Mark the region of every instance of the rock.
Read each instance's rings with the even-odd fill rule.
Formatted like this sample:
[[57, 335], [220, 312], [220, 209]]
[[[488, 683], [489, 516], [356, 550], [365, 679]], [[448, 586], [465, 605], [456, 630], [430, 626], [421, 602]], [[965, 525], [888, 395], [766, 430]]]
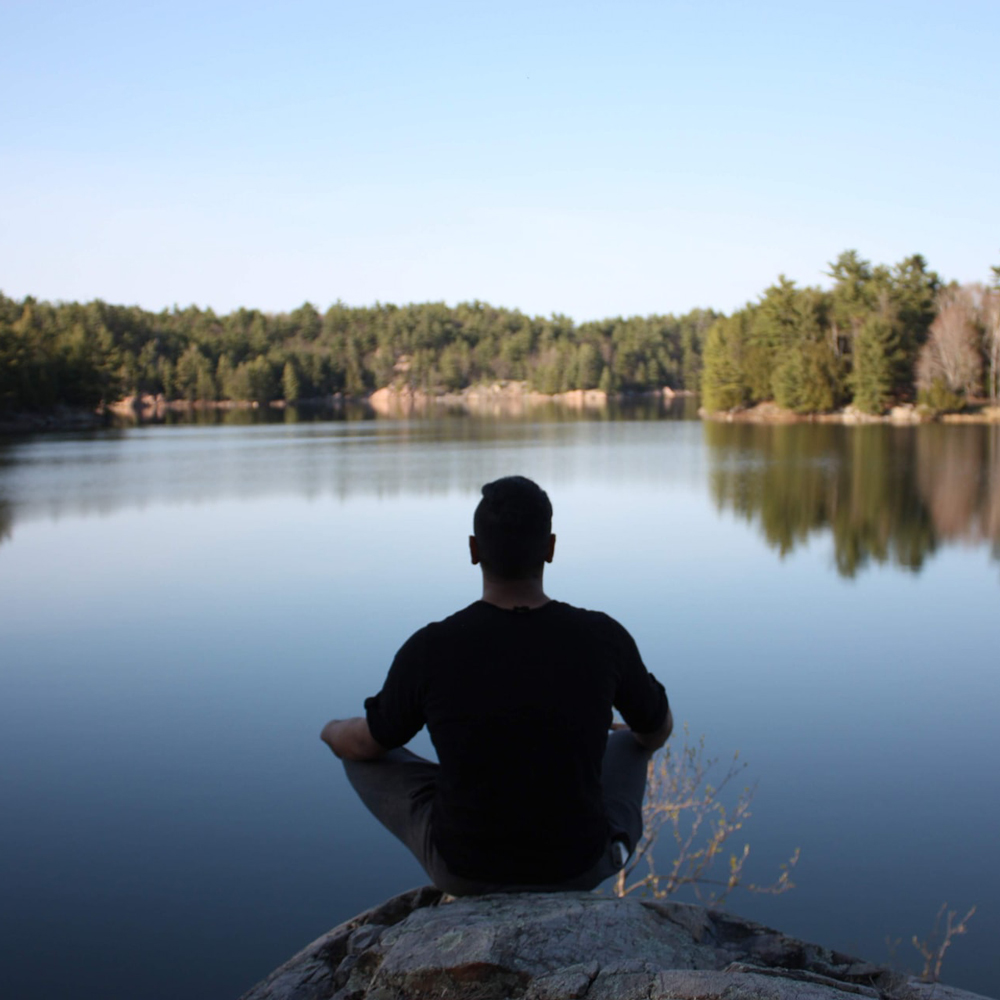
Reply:
[[920, 409], [911, 404], [907, 403], [894, 406], [890, 408], [889, 415], [890, 422], [897, 424], [914, 424], [919, 423], [924, 419], [924, 415]]
[[926, 984], [841, 953], [801, 941], [727, 913], [669, 901], [606, 897], [590, 893], [506, 894], [446, 901], [430, 887], [400, 895], [328, 932], [250, 990], [241, 1000], [428, 1000], [445, 997], [461, 1000], [768, 1000], [844, 1000], [857, 996], [878, 1000], [978, 1000], [974, 994], [935, 984]]
[[598, 389], [580, 389], [551, 394], [534, 391], [524, 381], [508, 381], [470, 386], [457, 392], [429, 393], [413, 389], [405, 385], [393, 385], [376, 389], [367, 398], [368, 405], [379, 415], [397, 417], [451, 409], [478, 415], [512, 416], [521, 415], [532, 407], [554, 403], [573, 410], [602, 409], [608, 404], [608, 393]]

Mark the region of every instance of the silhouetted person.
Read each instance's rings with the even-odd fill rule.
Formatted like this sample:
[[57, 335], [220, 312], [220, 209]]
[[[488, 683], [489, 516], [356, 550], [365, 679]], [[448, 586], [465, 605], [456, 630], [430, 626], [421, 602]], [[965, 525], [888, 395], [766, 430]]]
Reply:
[[[365, 701], [366, 716], [328, 722], [320, 736], [343, 761], [350, 782], [371, 812], [412, 851], [437, 887], [456, 896], [518, 890], [592, 889], [622, 868], [642, 833], [641, 806], [649, 757], [669, 737], [673, 722], [664, 688], [645, 668], [631, 635], [604, 613], [579, 609], [547, 597], [543, 589], [544, 564], [553, 560], [552, 508], [546, 493], [531, 480], [515, 475], [484, 485], [469, 543], [472, 563], [482, 568], [483, 598], [453, 615], [417, 631], [398, 651], [381, 692]], [[426, 724], [441, 764], [424, 760], [402, 747]], [[628, 727], [612, 724], [612, 709], [617, 708]]]

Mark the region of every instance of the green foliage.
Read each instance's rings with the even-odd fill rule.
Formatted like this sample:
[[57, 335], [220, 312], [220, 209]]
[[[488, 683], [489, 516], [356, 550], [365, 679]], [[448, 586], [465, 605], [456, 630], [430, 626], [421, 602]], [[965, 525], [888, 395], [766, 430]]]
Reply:
[[966, 399], [962, 393], [951, 390], [943, 378], [935, 378], [928, 389], [920, 390], [918, 394], [918, 402], [936, 413], [960, 412], [966, 405]]
[[825, 298], [816, 289], [796, 290], [788, 282], [782, 296], [781, 311], [772, 322], [777, 333], [775, 350], [776, 354], [771, 383], [774, 399], [780, 405], [798, 412], [821, 412], [833, 409], [840, 395], [838, 362], [831, 341], [824, 328], [827, 308]]
[[910, 256], [894, 267], [873, 266], [853, 250], [844, 251], [830, 267], [832, 289], [800, 288], [783, 276], [759, 298], [734, 315], [743, 317], [745, 334], [737, 349], [728, 329], [720, 337], [730, 346], [723, 350], [718, 334], [704, 349], [702, 382], [706, 409], [713, 410], [774, 399], [779, 405], [800, 412], [821, 412], [839, 406], [853, 395], [855, 404], [866, 412], [879, 413], [895, 399], [912, 399], [916, 360], [936, 315], [935, 297], [942, 283], [920, 255]]
[[915, 363], [920, 349], [928, 339], [929, 330], [936, 316], [935, 298], [941, 286], [941, 281], [936, 273], [928, 270], [926, 262], [920, 254], [907, 258], [893, 269], [890, 294], [890, 301], [898, 334], [898, 350], [893, 360], [893, 390], [899, 395], [906, 395], [911, 391], [914, 380]]
[[767, 289], [756, 307], [752, 309], [745, 368], [750, 398], [756, 401], [772, 398], [773, 373], [790, 348], [809, 335], [800, 329], [803, 310], [798, 300], [800, 296], [793, 283], [781, 275], [777, 284]]
[[190, 344], [178, 360], [175, 377], [178, 394], [189, 401], [216, 399], [215, 385], [209, 361], [195, 344]]
[[853, 365], [850, 382], [854, 395], [854, 405], [865, 413], [881, 414], [890, 402], [893, 385], [893, 371], [898, 349], [898, 337], [891, 323], [882, 317], [871, 316], [864, 322], [855, 339]]
[[802, 412], [828, 411], [840, 401], [842, 380], [839, 360], [833, 348], [827, 321], [828, 300], [818, 289], [797, 289], [793, 283], [782, 276], [777, 284], [768, 289], [757, 304], [745, 308], [727, 320], [717, 322], [708, 332], [703, 357], [702, 389], [705, 408], [712, 411], [775, 398], [780, 405]]
[[732, 317], [718, 320], [709, 330], [706, 337], [701, 387], [703, 404], [710, 412], [732, 409], [745, 403], [749, 394], [744, 376], [743, 359], [746, 347], [746, 316], [739, 313]]
[[285, 362], [282, 377], [282, 385], [283, 397], [286, 402], [293, 402], [299, 398], [300, 383], [292, 361]]
[[577, 326], [565, 316], [538, 318], [472, 301], [452, 308], [440, 303], [349, 308], [338, 301], [322, 314], [308, 303], [289, 313], [273, 315], [242, 308], [224, 316], [193, 308], [155, 313], [101, 303], [49, 305], [29, 298], [19, 303], [0, 295], [0, 409], [46, 408], [61, 403], [90, 406], [136, 392], [161, 393], [168, 399], [206, 400], [227, 399], [266, 401], [323, 397], [339, 392], [357, 395], [391, 383], [428, 392], [457, 391], [474, 384], [509, 379], [524, 380], [548, 393], [600, 387], [610, 391], [641, 392], [668, 386], [679, 390], [699, 377], [703, 334], [717, 314], [701, 309], [684, 316], [629, 317]]
[[876, 298], [873, 282], [874, 275], [870, 263], [861, 259], [857, 251], [849, 250], [840, 254], [827, 273], [835, 281], [830, 294], [831, 320], [835, 336], [839, 338], [841, 347], [849, 351], [851, 340], [875, 306]]
[[896, 399], [912, 399], [915, 364], [935, 319], [940, 279], [917, 254], [892, 267], [874, 266], [849, 249], [830, 264], [831, 289], [800, 288], [783, 276], [756, 301], [726, 318], [710, 310], [695, 309], [685, 315], [633, 316], [576, 324], [565, 316], [536, 317], [474, 301], [450, 307], [442, 303], [348, 307], [338, 301], [322, 314], [308, 302], [289, 313], [269, 314], [242, 308], [223, 316], [194, 307], [157, 313], [98, 302], [51, 305], [26, 298], [19, 303], [0, 294], [0, 410], [48, 408], [61, 403], [88, 406], [139, 392], [192, 400], [287, 400], [363, 394], [388, 384], [436, 394], [494, 381], [521, 380], [546, 393], [598, 388], [608, 392], [638, 393], [662, 388], [702, 390], [706, 409], [723, 410], [769, 400], [802, 413], [828, 410], [850, 399], [868, 412], [879, 412]]
[[801, 413], [817, 413], [833, 410], [837, 401], [837, 371], [836, 364], [828, 345], [821, 342], [807, 342], [794, 345], [789, 349], [775, 370], [773, 378], [774, 398], [779, 405]]

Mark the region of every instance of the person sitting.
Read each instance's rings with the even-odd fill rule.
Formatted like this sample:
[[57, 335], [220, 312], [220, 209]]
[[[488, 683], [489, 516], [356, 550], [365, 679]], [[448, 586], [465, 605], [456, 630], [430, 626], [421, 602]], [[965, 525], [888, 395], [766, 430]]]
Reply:
[[[546, 492], [524, 476], [509, 476], [483, 486], [469, 542], [471, 561], [482, 571], [482, 598], [447, 618], [421, 628], [399, 648], [380, 692], [365, 701], [365, 716], [327, 722], [320, 737], [343, 762], [348, 779], [368, 809], [413, 853], [437, 888], [456, 896], [505, 891], [590, 890], [622, 868], [642, 834], [642, 805], [649, 757], [668, 739], [674, 723], [665, 690], [644, 665], [632, 636], [610, 616], [550, 599], [543, 590], [544, 565], [553, 561], [556, 537], [551, 531], [552, 507]], [[403, 746], [426, 725], [440, 762], [426, 761]], [[615, 708], [625, 723], [613, 723]]]

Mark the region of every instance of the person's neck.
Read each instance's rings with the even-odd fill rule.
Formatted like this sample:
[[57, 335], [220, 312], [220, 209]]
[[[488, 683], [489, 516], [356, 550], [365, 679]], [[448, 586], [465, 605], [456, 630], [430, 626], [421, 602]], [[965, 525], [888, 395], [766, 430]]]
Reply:
[[482, 601], [507, 610], [518, 608], [537, 608], [549, 603], [550, 599], [544, 592], [542, 576], [519, 580], [508, 580], [492, 578], [484, 576]]

